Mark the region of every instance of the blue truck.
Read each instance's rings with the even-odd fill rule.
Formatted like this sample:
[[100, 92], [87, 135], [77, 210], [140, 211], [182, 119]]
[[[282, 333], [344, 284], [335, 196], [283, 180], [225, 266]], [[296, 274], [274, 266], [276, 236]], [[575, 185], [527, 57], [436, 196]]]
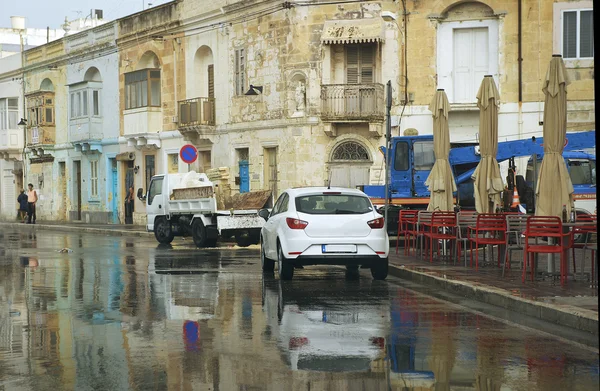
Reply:
[[[424, 209], [428, 206], [430, 194], [425, 183], [435, 162], [432, 134], [422, 136], [411, 136], [393, 137], [391, 141], [390, 158], [390, 187], [388, 232], [395, 235], [397, 228], [398, 209]], [[595, 172], [596, 161], [595, 154], [582, 152], [595, 147], [595, 130], [567, 134], [565, 149], [563, 154], [575, 189], [576, 208], [578, 213], [593, 213], [596, 201]], [[538, 172], [543, 156], [543, 138], [533, 138], [527, 139], [499, 142], [497, 157], [499, 163], [513, 158], [530, 157], [526, 177], [517, 175], [517, 187], [521, 201], [530, 212], [535, 209], [533, 192], [534, 172], [533, 168], [537, 166]], [[452, 143], [449, 158], [458, 189], [454, 194], [456, 204], [463, 208], [475, 208], [474, 191], [472, 176], [480, 160], [479, 147], [477, 143]], [[381, 207], [385, 204], [385, 185], [365, 185], [360, 187], [371, 199], [376, 206]], [[532, 159], [533, 154], [537, 156], [536, 165]], [[385, 147], [380, 147], [380, 151], [385, 155]]]

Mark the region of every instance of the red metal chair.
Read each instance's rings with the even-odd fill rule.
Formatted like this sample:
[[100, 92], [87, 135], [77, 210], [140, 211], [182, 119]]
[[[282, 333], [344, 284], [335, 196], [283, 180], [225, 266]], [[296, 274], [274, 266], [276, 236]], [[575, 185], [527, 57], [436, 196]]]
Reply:
[[418, 210], [401, 210], [399, 213], [399, 218], [398, 231], [396, 245], [396, 254], [398, 253], [400, 233], [402, 233], [404, 237], [404, 255], [410, 255], [410, 249], [412, 246], [410, 245], [411, 237], [414, 244], [415, 252], [416, 254], [416, 239], [418, 231], [417, 228], [418, 214]]
[[[476, 270], [478, 270], [478, 249], [481, 244], [485, 246], [489, 245], [494, 246], [506, 245], [506, 215], [492, 213], [490, 214], [478, 214], [476, 222], [476, 226], [469, 229], [470, 252], [470, 267], [473, 267], [473, 254], [475, 251], [475, 260]], [[500, 249], [498, 249], [498, 267], [500, 267], [500, 260], [501, 254]]]
[[431, 220], [428, 226], [430, 229], [424, 233], [426, 240], [426, 249], [430, 249], [430, 263], [433, 263], [434, 242], [439, 256], [439, 240], [446, 240], [451, 243], [454, 242], [454, 248], [456, 248], [457, 234], [457, 218], [455, 212], [447, 211], [434, 211], [431, 216]]
[[[584, 248], [586, 244], [586, 240], [589, 235], [597, 231], [597, 216], [595, 215], [582, 214], [577, 216], [577, 222], [583, 224], [573, 227], [571, 234], [571, 243], [572, 255], [573, 273], [575, 276], [576, 272], [575, 250]], [[576, 235], [580, 235], [583, 239], [578, 242], [577, 244], [576, 239], [577, 239]]]
[[[563, 233], [563, 226], [560, 218], [553, 216], [530, 216], [527, 220], [524, 245], [524, 264], [522, 276], [522, 282], [525, 282], [527, 267], [529, 262], [531, 269], [531, 280], [534, 281], [534, 255], [537, 253], [560, 253], [560, 261], [561, 285], [566, 284], [567, 266], [566, 258], [569, 247], [569, 240], [571, 233]], [[556, 239], [557, 244], [544, 243], [538, 243], [540, 238]]]

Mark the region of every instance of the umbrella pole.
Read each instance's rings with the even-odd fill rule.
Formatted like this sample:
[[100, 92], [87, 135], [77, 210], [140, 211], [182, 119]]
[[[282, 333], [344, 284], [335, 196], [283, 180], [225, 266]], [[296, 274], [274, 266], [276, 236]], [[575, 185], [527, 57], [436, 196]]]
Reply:
[[391, 79], [387, 83], [387, 91], [386, 114], [386, 145], [385, 168], [385, 200], [384, 221], [387, 230], [388, 219], [389, 199], [389, 173], [390, 169], [389, 154], [391, 142], [391, 114], [392, 96], [392, 92]]

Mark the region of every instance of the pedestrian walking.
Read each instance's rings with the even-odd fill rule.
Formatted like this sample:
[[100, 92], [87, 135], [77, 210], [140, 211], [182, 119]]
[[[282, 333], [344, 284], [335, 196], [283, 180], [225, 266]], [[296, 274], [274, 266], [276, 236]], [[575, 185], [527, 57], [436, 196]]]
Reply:
[[19, 203], [18, 218], [23, 222], [24, 224], [27, 216], [28, 206], [28, 199], [27, 194], [26, 194], [24, 189], [21, 189], [21, 191], [17, 199], [18, 205]]
[[28, 219], [27, 223], [30, 224], [35, 224], [36, 220], [36, 204], [38, 200], [38, 197], [37, 193], [33, 188], [33, 184], [29, 183], [28, 186], [27, 198], [28, 206]]
[[134, 200], [134, 189], [132, 185], [128, 190], [128, 192], [125, 201], [125, 224], [133, 224], [133, 220]]

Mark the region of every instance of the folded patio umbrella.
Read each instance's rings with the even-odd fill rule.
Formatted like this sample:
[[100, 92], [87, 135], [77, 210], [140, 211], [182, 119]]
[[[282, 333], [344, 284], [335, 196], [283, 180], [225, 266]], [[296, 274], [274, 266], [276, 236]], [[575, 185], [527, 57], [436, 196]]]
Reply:
[[498, 163], [496, 159], [498, 147], [498, 117], [499, 93], [493, 78], [491, 75], [486, 75], [483, 80], [477, 95], [477, 104], [480, 110], [479, 139], [481, 159], [473, 175], [474, 179], [474, 192], [476, 209], [478, 213], [489, 213], [494, 211], [497, 205], [501, 203], [500, 195], [504, 188]]
[[457, 189], [450, 165], [448, 160], [450, 148], [448, 119], [449, 103], [446, 95], [443, 89], [438, 89], [435, 94], [429, 108], [433, 116], [433, 132], [435, 163], [425, 183], [431, 193], [428, 210], [433, 211], [449, 211], [453, 210], [453, 192]]
[[573, 196], [574, 190], [562, 153], [565, 145], [567, 122], [567, 94], [566, 87], [570, 83], [562, 57], [554, 54], [545, 78], [543, 89], [545, 96], [543, 132], [544, 155], [540, 169], [536, 193], [536, 215], [545, 216], [562, 216], [562, 206], [566, 204], [568, 216], [573, 206]]

